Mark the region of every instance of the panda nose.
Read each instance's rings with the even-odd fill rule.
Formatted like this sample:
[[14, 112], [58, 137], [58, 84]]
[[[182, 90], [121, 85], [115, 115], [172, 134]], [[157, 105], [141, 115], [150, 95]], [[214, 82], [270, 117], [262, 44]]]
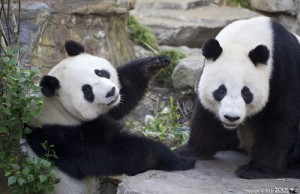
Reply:
[[230, 122], [236, 121], [240, 119], [240, 117], [236, 116], [238, 117], [227, 116], [229, 115], [224, 115], [224, 116], [227, 120], [232, 121]]
[[116, 89], [114, 86], [106, 95], [105, 97], [107, 98], [111, 97], [115, 95], [115, 91]]

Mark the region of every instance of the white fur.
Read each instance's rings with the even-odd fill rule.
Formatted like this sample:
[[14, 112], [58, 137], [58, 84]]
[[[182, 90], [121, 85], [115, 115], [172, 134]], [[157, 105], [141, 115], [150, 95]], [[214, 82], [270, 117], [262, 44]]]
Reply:
[[[269, 94], [269, 84], [272, 71], [272, 33], [270, 19], [266, 17], [258, 17], [250, 19], [237, 21], [232, 23], [226, 27], [217, 35], [216, 39], [218, 40], [223, 50], [217, 61], [207, 60], [198, 86], [199, 98], [204, 107], [212, 112], [225, 124], [229, 124], [233, 127], [225, 126], [227, 128], [235, 128], [240, 124], [244, 122], [245, 118], [255, 114], [263, 109], [267, 102]], [[262, 44], [267, 46], [270, 51], [270, 57], [266, 65], [262, 64], [254, 65], [248, 56], [248, 53], [257, 46]], [[227, 95], [223, 98], [221, 102], [217, 102], [213, 97], [213, 93], [223, 83], [227, 89]], [[246, 104], [241, 95], [241, 91], [244, 86], [247, 86], [254, 95], [253, 100], [250, 104]], [[237, 116], [241, 119], [230, 123], [223, 115], [229, 115], [233, 117]]]
[[[91, 120], [106, 112], [111, 108], [120, 102], [120, 94], [119, 96], [120, 86], [116, 69], [105, 59], [83, 53], [77, 56], [66, 58], [54, 67], [48, 74], [48, 75], [56, 77], [59, 81], [60, 87], [54, 97], [48, 97], [42, 96], [44, 105], [40, 115], [38, 119], [41, 123], [46, 124], [76, 125], [84, 121]], [[86, 84], [91, 85], [95, 98], [93, 102], [89, 102], [84, 99], [84, 95], [82, 91], [82, 86]], [[98, 76], [94, 72], [96, 69], [101, 70], [107, 70], [110, 74], [110, 79], [102, 78]], [[112, 86], [116, 88], [115, 95], [109, 98], [104, 97], [112, 88]], [[115, 98], [116, 102], [110, 104]]]

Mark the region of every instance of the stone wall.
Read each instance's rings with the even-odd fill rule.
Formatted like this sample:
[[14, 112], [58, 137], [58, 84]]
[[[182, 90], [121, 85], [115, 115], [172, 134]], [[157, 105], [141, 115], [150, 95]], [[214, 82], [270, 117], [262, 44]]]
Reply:
[[44, 74], [61, 60], [66, 57], [66, 53], [64, 49], [64, 41], [71, 39], [78, 41], [85, 45], [87, 52], [96, 55], [106, 58], [116, 65], [121, 64], [133, 59], [134, 55], [133, 49], [128, 37], [126, 29], [126, 20], [131, 1], [127, 0], [116, 1], [112, 0], [44, 0], [36, 1], [26, 0], [22, 2], [21, 43], [21, 65], [36, 66], [41, 68], [41, 73]]

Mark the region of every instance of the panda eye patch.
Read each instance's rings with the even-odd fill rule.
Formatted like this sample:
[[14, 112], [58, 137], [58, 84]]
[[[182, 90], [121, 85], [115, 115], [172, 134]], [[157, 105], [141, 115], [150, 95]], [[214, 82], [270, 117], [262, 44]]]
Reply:
[[84, 98], [89, 102], [93, 102], [94, 100], [94, 96], [92, 88], [89, 84], [86, 84], [82, 86], [82, 91], [84, 95]]
[[242, 90], [241, 89], [241, 94], [246, 104], [247, 104], [251, 103], [253, 99], [253, 95], [248, 87], [244, 86]]
[[223, 83], [222, 85], [220, 85], [218, 89], [213, 92], [213, 95], [216, 101], [220, 101], [225, 97], [227, 93], [227, 89]]
[[108, 71], [104, 70], [98, 70], [98, 69], [94, 71], [97, 76], [109, 79], [110, 77], [110, 75]]

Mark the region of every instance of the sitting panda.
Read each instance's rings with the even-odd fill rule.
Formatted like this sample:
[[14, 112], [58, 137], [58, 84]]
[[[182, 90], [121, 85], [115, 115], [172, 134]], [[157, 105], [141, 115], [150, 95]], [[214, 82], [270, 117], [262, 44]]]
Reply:
[[248, 152], [252, 160], [247, 164], [239, 167], [235, 172], [239, 177], [248, 179], [282, 177], [300, 178], [300, 135], [299, 131], [300, 109], [300, 52], [299, 37], [285, 29], [281, 24], [267, 17], [262, 16], [249, 19], [236, 21], [226, 27], [213, 39], [208, 40], [203, 44], [202, 52], [206, 59], [197, 88], [197, 96], [191, 122], [191, 133], [187, 143], [176, 151], [182, 155], [191, 155], [201, 159], [213, 156], [217, 151], [235, 149], [242, 145]]
[[[86, 194], [89, 189], [86, 183], [88, 177], [123, 174], [134, 175], [152, 169], [171, 171], [178, 170], [186, 170], [194, 167], [195, 159], [188, 157], [180, 157], [170, 150], [163, 144], [149, 139], [131, 134], [122, 130], [123, 126], [119, 120], [135, 107], [144, 94], [148, 84], [149, 79], [161, 69], [169, 64], [170, 60], [166, 56], [150, 57], [130, 62], [115, 69], [107, 60], [85, 53], [82, 45], [74, 41], [66, 41], [65, 47], [69, 57], [63, 60], [53, 68], [40, 81], [41, 92], [43, 103], [43, 108], [38, 118], [28, 126], [33, 130], [27, 137], [29, 152], [32, 157], [42, 157], [46, 152], [40, 145], [46, 141], [50, 145], [54, 145], [54, 150], [59, 159], [52, 158], [58, 169], [58, 173], [61, 179], [55, 188], [55, 194]], [[41, 123], [40, 127], [33, 123]]]

